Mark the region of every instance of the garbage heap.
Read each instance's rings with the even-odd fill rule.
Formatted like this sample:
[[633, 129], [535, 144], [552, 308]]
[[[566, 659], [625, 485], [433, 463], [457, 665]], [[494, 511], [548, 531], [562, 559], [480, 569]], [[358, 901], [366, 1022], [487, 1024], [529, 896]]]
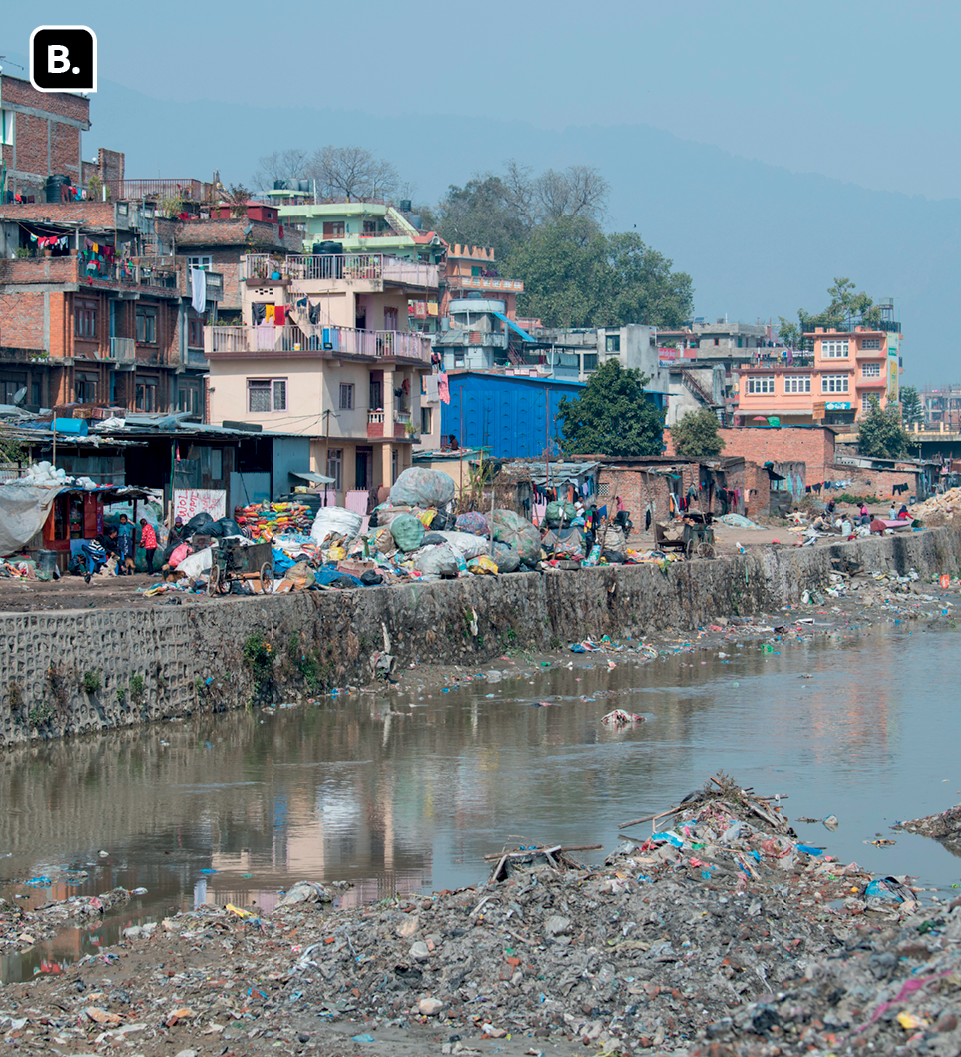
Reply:
[[915, 519], [932, 523], [943, 520], [944, 522], [951, 523], [957, 514], [961, 515], [961, 487], [948, 490], [941, 494], [936, 495], [923, 502], [911, 507], [911, 516]]
[[[114, 948], [33, 986], [21, 1005], [66, 1043], [103, 1037], [105, 1016], [112, 1032], [137, 1023], [137, 1048], [172, 1054], [194, 1042], [204, 1052], [232, 1051], [238, 1038], [303, 1053], [322, 1033], [339, 1032], [345, 1048], [328, 1051], [352, 1053], [400, 1028], [430, 1032], [430, 1053], [491, 1052], [487, 1040], [526, 1040], [516, 1053], [572, 1052], [571, 1044], [609, 1055], [650, 1051], [700, 1057], [868, 1052], [956, 1054], [961, 1046], [959, 1023], [961, 904], [921, 903], [903, 878], [872, 879], [855, 864], [844, 865], [798, 841], [776, 799], [764, 800], [721, 775], [671, 811], [643, 820], [655, 829], [623, 841], [602, 866], [581, 866], [562, 847], [534, 845], [495, 857], [494, 880], [474, 888], [394, 898], [364, 908], [336, 909], [322, 885], [297, 885], [268, 917], [254, 907], [203, 908], [169, 918], [149, 937], [136, 929]], [[129, 954], [136, 971], [121, 976], [116, 953]], [[9, 997], [0, 1015], [20, 1016]]]

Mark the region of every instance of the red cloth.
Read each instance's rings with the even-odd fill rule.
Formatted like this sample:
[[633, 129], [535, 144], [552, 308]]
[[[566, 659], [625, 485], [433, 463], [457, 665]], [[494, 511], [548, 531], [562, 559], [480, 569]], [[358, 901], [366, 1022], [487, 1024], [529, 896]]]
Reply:
[[281, 305], [276, 305], [274, 308], [274, 322], [275, 326], [284, 326], [285, 322], [285, 306]]
[[146, 550], [153, 550], [157, 549], [157, 540], [155, 531], [149, 523], [142, 527], [141, 534], [141, 546]]

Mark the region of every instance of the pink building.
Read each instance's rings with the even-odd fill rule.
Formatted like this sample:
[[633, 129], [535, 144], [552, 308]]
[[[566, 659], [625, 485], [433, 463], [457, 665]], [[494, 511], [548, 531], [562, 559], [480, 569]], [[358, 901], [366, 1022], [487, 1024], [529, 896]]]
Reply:
[[869, 410], [875, 398], [883, 409], [889, 400], [898, 401], [900, 365], [900, 324], [884, 319], [878, 329], [856, 325], [852, 330], [827, 330], [820, 326], [803, 336], [813, 347], [813, 353], [781, 349], [762, 350], [751, 365], [741, 367], [737, 395], [736, 425], [751, 426], [756, 420], [776, 418], [783, 425], [843, 425], [857, 423]]

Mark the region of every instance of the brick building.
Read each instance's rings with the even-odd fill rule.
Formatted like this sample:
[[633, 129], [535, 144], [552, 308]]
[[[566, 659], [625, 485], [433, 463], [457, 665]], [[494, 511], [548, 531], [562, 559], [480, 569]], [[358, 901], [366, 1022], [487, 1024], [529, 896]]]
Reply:
[[[72, 185], [81, 186], [84, 177], [81, 153], [81, 133], [90, 129], [89, 99], [72, 93], [40, 93], [27, 80], [0, 74], [0, 138], [4, 176], [2, 197], [4, 202], [17, 196], [24, 201], [44, 202], [50, 176], [64, 176]], [[57, 187], [57, 200], [61, 197]]]

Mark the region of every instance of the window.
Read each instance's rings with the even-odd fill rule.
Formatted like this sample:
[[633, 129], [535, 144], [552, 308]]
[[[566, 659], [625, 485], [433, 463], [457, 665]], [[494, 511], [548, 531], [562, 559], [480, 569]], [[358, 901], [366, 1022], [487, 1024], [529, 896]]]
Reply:
[[75, 336], [82, 339], [95, 340], [97, 335], [97, 301], [80, 300], [75, 303]]
[[253, 413], [265, 413], [283, 411], [287, 411], [287, 378], [281, 379], [248, 379], [248, 412]]
[[203, 332], [204, 326], [204, 319], [188, 319], [188, 338], [187, 343], [189, 347], [199, 348], [203, 348], [204, 344]]
[[31, 394], [31, 404], [37, 407], [41, 404], [41, 382], [33, 381], [30, 388]]
[[388, 331], [397, 331], [399, 314], [398, 308], [388, 306], [384, 308], [384, 329]]
[[157, 381], [154, 379], [145, 379], [137, 382], [136, 387], [136, 410], [146, 412], [153, 412], [157, 410]]
[[75, 400], [79, 403], [96, 403], [97, 394], [97, 376], [92, 374], [77, 374], [75, 377]]
[[879, 402], [878, 398], [876, 394], [863, 394], [861, 400], [861, 411], [864, 413], [870, 413]]
[[775, 380], [773, 375], [771, 376], [765, 376], [749, 377], [747, 392], [750, 394], [773, 394], [775, 391]]
[[327, 464], [326, 475], [334, 479], [332, 487], [334, 491], [340, 491], [342, 482], [342, 449], [329, 449], [327, 456]]
[[849, 376], [846, 374], [839, 375], [824, 375], [821, 379], [821, 393], [848, 393]]
[[187, 256], [188, 268], [199, 268], [208, 271], [212, 269], [212, 256], [206, 255], [198, 256]]
[[786, 394], [799, 393], [811, 393], [811, 380], [810, 376], [799, 376], [797, 377], [786, 377], [784, 381], [784, 391]]
[[430, 435], [432, 427], [432, 409], [429, 407], [421, 407], [421, 433]]
[[[0, 381], [0, 402], [7, 404], [14, 404], [16, 395], [21, 388], [26, 388], [25, 381], [25, 376], [21, 376], [21, 378], [17, 378]], [[37, 399], [32, 402], [36, 404], [39, 404], [39, 393]]]
[[620, 334], [608, 334], [605, 338], [605, 351], [619, 353], [620, 349]]
[[354, 384], [339, 384], [339, 410], [352, 410], [354, 406]]
[[372, 379], [369, 384], [369, 408], [372, 410], [380, 409], [383, 407], [382, 386], [382, 381]]
[[866, 350], [880, 350], [881, 346], [880, 338], [864, 338], [861, 342], [861, 349]]
[[867, 363], [862, 365], [861, 373], [863, 378], [879, 378], [881, 375], [881, 363]]
[[9, 145], [13, 145], [14, 116], [12, 111], [0, 109], [0, 144]]
[[199, 387], [193, 386], [188, 387], [181, 387], [178, 396], [178, 403], [179, 411], [196, 415], [200, 414], [200, 394]]
[[849, 344], [848, 340], [838, 340], [834, 341], [821, 341], [821, 352], [822, 358], [847, 358], [849, 354]]
[[341, 237], [345, 235], [345, 223], [342, 221], [325, 221], [323, 224], [323, 234], [324, 238]]
[[136, 312], [136, 342], [142, 344], [157, 344], [157, 314], [155, 309], [138, 308]]

